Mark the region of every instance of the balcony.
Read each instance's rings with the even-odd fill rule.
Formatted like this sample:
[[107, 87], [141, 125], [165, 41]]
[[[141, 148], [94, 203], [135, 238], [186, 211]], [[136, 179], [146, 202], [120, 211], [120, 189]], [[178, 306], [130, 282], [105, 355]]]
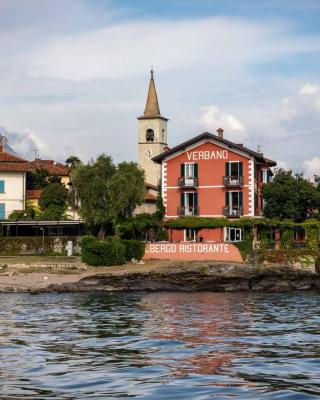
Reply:
[[181, 188], [197, 188], [198, 186], [198, 177], [191, 177], [189, 178], [185, 177], [182, 177], [178, 178], [178, 186]]
[[178, 211], [177, 212], [179, 216], [186, 216], [199, 215], [199, 207], [188, 207], [184, 206], [182, 207], [178, 207]]
[[224, 185], [227, 187], [232, 187], [230, 188], [239, 187], [243, 187], [243, 177], [241, 176], [224, 176], [223, 179]]
[[230, 207], [224, 207], [223, 210], [223, 215], [229, 218], [238, 218], [242, 216], [243, 214], [243, 207], [232, 207], [228, 206]]

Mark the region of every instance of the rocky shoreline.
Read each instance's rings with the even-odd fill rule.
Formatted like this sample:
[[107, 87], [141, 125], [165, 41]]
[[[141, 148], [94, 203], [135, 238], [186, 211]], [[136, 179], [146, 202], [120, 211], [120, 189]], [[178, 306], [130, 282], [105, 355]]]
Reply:
[[315, 273], [312, 267], [297, 268], [285, 266], [262, 266], [257, 267], [247, 264], [208, 262], [185, 262], [173, 263], [169, 261], [158, 264], [154, 262], [140, 268], [129, 264], [125, 267], [97, 268], [88, 268], [85, 272], [82, 267], [78, 272], [70, 274], [66, 271], [54, 272], [40, 270], [30, 273], [13, 272], [0, 275], [0, 293], [21, 292], [34, 294], [47, 293], [103, 292], [108, 291], [147, 291], [151, 292], [162, 291], [178, 291], [189, 292], [198, 291], [231, 292], [243, 291], [262, 292], [320, 291], [320, 274]]
[[247, 264], [239, 264], [204, 262], [189, 262], [174, 266], [139, 272], [131, 271], [115, 273], [111, 272], [89, 274], [75, 281], [68, 281], [60, 283], [52, 283], [45, 287], [30, 290], [30, 293], [35, 294], [46, 292], [57, 293], [92, 292], [117, 291], [147, 291], [151, 292], [162, 291], [181, 291], [185, 292], [202, 291], [225, 292], [249, 291], [258, 292], [320, 291], [320, 276], [310, 269], [295, 269], [291, 267], [280, 266], [274, 267], [257, 267]]

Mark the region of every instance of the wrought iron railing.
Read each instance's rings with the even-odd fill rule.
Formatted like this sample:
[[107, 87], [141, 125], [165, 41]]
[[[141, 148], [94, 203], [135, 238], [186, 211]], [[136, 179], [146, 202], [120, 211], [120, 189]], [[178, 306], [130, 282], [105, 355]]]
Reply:
[[243, 177], [241, 176], [224, 176], [223, 179], [224, 185], [227, 187], [242, 187], [243, 185]]

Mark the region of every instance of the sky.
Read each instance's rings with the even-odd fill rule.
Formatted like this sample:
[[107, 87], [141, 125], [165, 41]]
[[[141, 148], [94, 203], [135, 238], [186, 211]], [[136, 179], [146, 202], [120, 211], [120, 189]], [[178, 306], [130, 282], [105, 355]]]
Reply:
[[172, 147], [205, 131], [214, 132], [222, 126], [226, 138], [256, 150], [259, 145], [266, 157], [276, 160], [279, 166], [304, 173], [310, 178], [320, 170], [320, 0], [67, 0], [0, 0], [0, 133], [6, 135], [10, 146], [18, 153], [30, 159], [37, 156], [63, 161], [70, 155], [76, 155], [86, 162], [102, 153], [110, 154], [117, 163], [123, 160], [137, 160], [138, 118], [143, 113], [149, 82], [151, 65], [155, 71], [155, 81], [162, 115], [168, 118], [168, 145]]

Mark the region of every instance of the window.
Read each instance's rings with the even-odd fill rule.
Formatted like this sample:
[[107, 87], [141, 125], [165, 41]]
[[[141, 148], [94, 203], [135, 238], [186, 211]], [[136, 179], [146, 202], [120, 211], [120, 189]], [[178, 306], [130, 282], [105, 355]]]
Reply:
[[229, 191], [231, 192], [226, 192], [226, 207], [230, 207], [231, 210], [235, 210], [236, 211], [241, 209], [243, 205], [243, 193], [239, 191]]
[[180, 174], [181, 172], [181, 177], [188, 179], [193, 179], [198, 177], [198, 164], [196, 163], [183, 163], [182, 165], [181, 163], [181, 167]]
[[242, 177], [243, 175], [243, 163], [238, 161], [233, 161], [229, 162], [226, 162], [226, 176], [238, 177]]
[[5, 181], [4, 180], [0, 180], [0, 193], [5, 193]]
[[268, 177], [269, 173], [268, 175], [268, 170], [264, 170], [266, 169], [262, 170], [261, 171], [261, 182], [264, 183], [268, 183], [268, 179], [269, 181]]
[[196, 241], [197, 236], [196, 234], [196, 230], [192, 228], [187, 228], [189, 229], [185, 229], [184, 234], [185, 232], [185, 241]]
[[146, 141], [153, 142], [154, 140], [154, 131], [152, 129], [148, 129], [146, 132]]
[[198, 194], [195, 192], [184, 192], [182, 193], [181, 194], [181, 201], [180, 203], [181, 207], [184, 211], [184, 215], [196, 215], [198, 211]]
[[241, 228], [227, 228], [229, 227], [225, 228], [225, 241], [228, 242], [239, 242], [243, 240], [243, 229]]
[[1, 220], [5, 219], [5, 203], [0, 203], [0, 220]]
[[192, 163], [188, 163], [184, 165], [185, 171], [185, 178], [194, 178], [194, 164]]

